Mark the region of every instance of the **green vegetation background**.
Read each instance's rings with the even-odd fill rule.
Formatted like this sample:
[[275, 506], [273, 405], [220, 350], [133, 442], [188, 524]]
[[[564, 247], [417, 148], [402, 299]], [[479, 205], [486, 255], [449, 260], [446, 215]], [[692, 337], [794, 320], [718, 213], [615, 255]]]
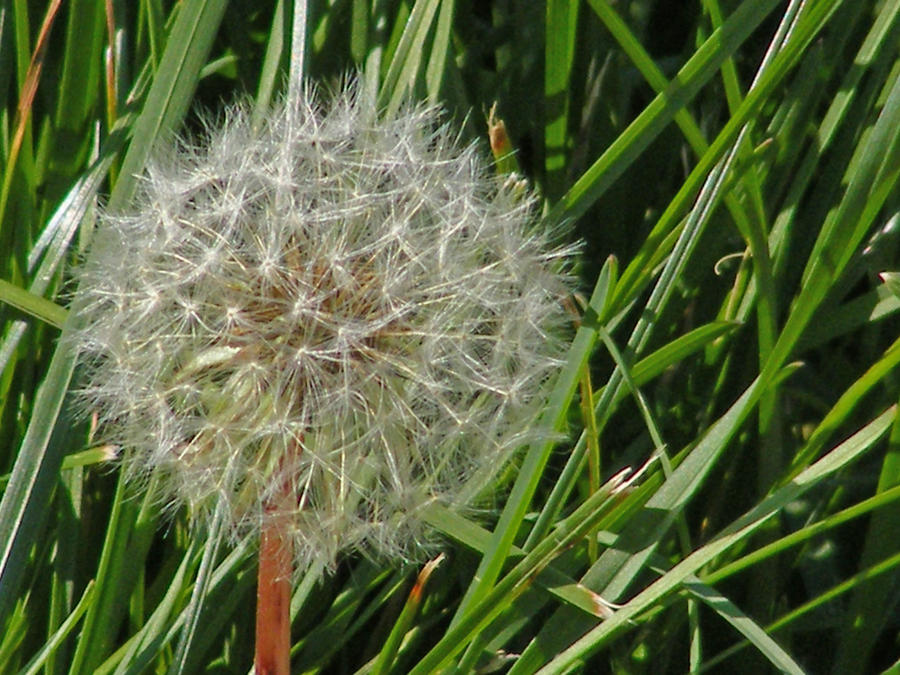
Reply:
[[[495, 143], [498, 171], [521, 170], [543, 195], [549, 221], [567, 221], [584, 244], [580, 327], [540, 422], [563, 432], [568, 441], [526, 448], [498, 491], [496, 511], [477, 522], [434, 511], [447, 556], [424, 582], [421, 604], [410, 591], [421, 565], [400, 569], [349, 557], [334, 575], [309, 574], [294, 591], [293, 672], [535, 672], [897, 672], [900, 668], [898, 588], [900, 471], [897, 364], [900, 137], [900, 3], [896, 0], [706, 0], [676, 4], [659, 0], [318, 0], [227, 4], [222, 0], [2, 1], [0, 7], [1, 172], [0, 224], [0, 673], [245, 673], [251, 668], [254, 595], [253, 543], [215, 548], [183, 519], [161, 520], [153, 505], [126, 491], [84, 421], [72, 418], [65, 396], [78, 374], [70, 354], [56, 346], [68, 302], [67, 273], [90, 235], [97, 195], [113, 209], [125, 205], [155, 140], [242, 95], [263, 108], [282, 88], [301, 52], [306, 75], [320, 82], [363, 67], [379, 84], [384, 107], [410, 96], [440, 101], [467, 139], [478, 139], [488, 154], [488, 121], [504, 123], [509, 147]], [[654, 457], [634, 484], [615, 486], [624, 466], [637, 470]]]

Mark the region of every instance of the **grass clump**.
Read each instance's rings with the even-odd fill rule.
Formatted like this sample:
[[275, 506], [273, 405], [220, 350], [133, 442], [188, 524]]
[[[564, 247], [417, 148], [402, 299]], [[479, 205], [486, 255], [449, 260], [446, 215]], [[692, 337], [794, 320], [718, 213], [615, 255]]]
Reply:
[[[526, 205], [523, 176], [538, 196], [543, 221], [528, 233], [570, 231], [584, 243], [577, 260], [580, 292], [558, 305], [539, 271], [553, 266], [546, 253], [513, 264], [513, 253], [547, 235], [529, 234], [522, 245], [498, 230], [509, 254], [464, 247], [445, 251], [455, 265], [509, 261], [507, 272], [538, 292], [543, 313], [570, 319], [578, 331], [553, 354], [559, 367], [525, 370], [503, 345], [534, 351], [542, 341], [541, 321], [503, 294], [455, 292], [456, 311], [474, 313], [472, 350], [501, 369], [487, 377], [458, 375], [474, 389], [455, 399], [442, 399], [458, 417], [460, 408], [481, 402], [472, 431], [504, 426], [503, 454], [525, 444], [492, 489], [496, 507], [479, 514], [440, 506], [422, 509], [422, 528], [437, 531], [446, 559], [413, 582], [420, 565], [389, 564], [330, 547], [299, 579], [292, 596], [291, 672], [429, 672], [497, 668], [507, 672], [683, 672], [739, 667], [787, 672], [877, 672], [895, 664], [885, 648], [896, 631], [898, 2], [704, 2], [687, 8], [653, 0], [579, 2], [281, 2], [249, 13], [214, 1], [140, 2], [135, 8], [76, 1], [0, 10], [0, 77], [5, 78], [4, 173], [0, 192], [0, 671], [69, 673], [247, 672], [253, 661], [253, 544], [218, 547], [223, 531], [189, 527], [189, 512], [244, 503], [232, 490], [161, 519], [157, 499], [134, 497], [99, 445], [114, 441], [127, 462], [148, 467], [147, 480], [165, 482], [134, 434], [112, 439], [76, 415], [67, 393], [84, 382], [68, 338], [87, 309], [69, 303], [73, 264], [91, 244], [115, 251], [157, 235], [145, 224], [115, 238], [94, 200], [103, 194], [105, 214], [126, 214], [137, 193], [174, 175], [145, 165], [176, 129], [202, 136], [202, 109], [250, 96], [242, 128], [247, 152], [196, 151], [202, 165], [220, 168], [256, 157], [253, 131], [277, 110], [302, 71], [311, 82], [338, 82], [348, 71], [364, 72], [362, 88], [372, 96], [353, 113], [416, 119], [396, 133], [434, 159], [436, 147], [474, 148], [452, 152], [454, 158], [495, 153], [502, 198]], [[206, 413], [211, 397], [233, 385], [228, 405], [286, 411], [309, 402], [266, 406], [240, 389], [233, 338], [215, 338], [177, 357], [179, 368], [207, 373], [206, 385], [170, 392], [179, 375], [151, 367], [168, 393]], [[383, 257], [351, 257], [349, 279], [392, 278], [414, 290], [413, 315], [357, 294], [353, 312], [422, 337], [451, 330], [427, 296], [429, 283], [405, 278], [395, 247]], [[237, 296], [273, 289], [281, 297], [280, 271], [310, 269], [307, 287], [326, 277], [314, 257], [289, 258], [298, 233], [271, 241], [230, 235], [190, 240], [221, 267], [249, 265], [245, 253], [274, 251], [273, 282], [227, 286]], [[389, 349], [393, 368], [427, 374], [442, 393], [446, 382], [437, 375], [449, 355], [415, 361], [383, 331], [362, 336], [334, 367], [320, 367], [317, 380], [354, 372], [370, 350]], [[521, 377], [546, 383], [535, 422], [502, 415], [481, 398], [493, 387], [509, 394]], [[422, 425], [429, 458], [463, 456], [477, 442], [438, 423]], [[122, 288], [147, 293], [161, 282], [143, 279], [140, 256], [123, 253], [114, 274], [93, 270]], [[331, 230], [313, 238], [334, 256], [346, 244], [371, 250], [381, 239]], [[465, 211], [439, 222], [421, 272], [440, 271], [442, 228], [469, 227]], [[408, 419], [368, 401], [349, 428], [379, 433], [380, 421]], [[139, 387], [121, 379], [137, 419], [150, 414]], [[456, 174], [412, 181], [423, 195], [445, 189]], [[455, 134], [429, 131], [430, 112], [440, 105]], [[331, 440], [348, 429], [339, 413], [319, 431]], [[238, 422], [247, 433], [263, 433], [268, 422], [256, 414]], [[385, 489], [404, 471], [398, 468], [366, 475]], [[173, 322], [147, 306], [141, 329]], [[80, 340], [108, 340], [109, 326], [95, 323]], [[185, 494], [198, 494], [208, 473], [184, 484]], [[199, 316], [203, 323], [228, 322], [228, 311]], [[480, 200], [474, 224], [494, 217]], [[105, 426], [116, 416], [95, 396]], [[180, 250], [158, 248], [160, 260], [182, 257]], [[446, 467], [454, 481], [476, 467]], [[358, 540], [389, 544], [393, 531]], [[343, 314], [345, 303], [323, 304], [332, 317]], [[198, 435], [171, 434], [173, 448]], [[344, 169], [332, 175], [339, 189], [347, 189]]]

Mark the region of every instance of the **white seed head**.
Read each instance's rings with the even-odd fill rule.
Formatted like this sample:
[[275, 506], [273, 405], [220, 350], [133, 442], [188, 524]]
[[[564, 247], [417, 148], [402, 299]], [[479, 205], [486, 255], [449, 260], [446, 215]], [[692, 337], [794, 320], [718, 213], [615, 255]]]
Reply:
[[462, 509], [534, 432], [534, 416], [549, 377], [560, 362], [567, 319], [561, 301], [570, 284], [564, 270], [572, 248], [551, 248], [534, 215], [534, 200], [516, 184], [495, 179], [473, 146], [462, 147], [432, 107], [410, 106], [393, 115], [379, 115], [351, 83], [324, 105], [313, 90], [276, 107], [254, 128], [247, 106], [235, 106], [200, 142], [177, 142], [151, 164], [128, 213], [104, 213], [87, 261], [77, 273], [75, 344], [86, 367], [81, 405], [99, 413], [105, 441], [122, 447], [126, 475], [139, 481], [155, 472], [166, 504], [184, 506], [199, 523], [223, 513], [234, 537], [254, 536], [285, 489], [292, 490], [290, 522], [299, 569], [315, 561], [331, 565], [343, 549], [404, 557], [414, 555], [426, 538], [420, 510], [431, 501]]

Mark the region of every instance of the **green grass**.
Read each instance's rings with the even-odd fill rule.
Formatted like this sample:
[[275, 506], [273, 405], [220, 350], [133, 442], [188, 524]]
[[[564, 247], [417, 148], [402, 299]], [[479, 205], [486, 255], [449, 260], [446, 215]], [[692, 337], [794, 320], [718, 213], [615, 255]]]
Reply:
[[[153, 145], [231, 99], [252, 96], [260, 116], [298, 71], [319, 82], [361, 69], [388, 110], [410, 97], [441, 102], [450, 121], [489, 152], [487, 116], [494, 103], [516, 153], [515, 162], [543, 196], [548, 223], [583, 241], [578, 329], [539, 422], [559, 435], [525, 449], [497, 493], [495, 511], [477, 520], [434, 509], [426, 518], [441, 533], [446, 559], [421, 578], [422, 597], [409, 595], [422, 564], [399, 567], [348, 556], [333, 575], [311, 569], [293, 595], [292, 672], [366, 673], [503, 672], [879, 672], [900, 665], [897, 648], [900, 514], [899, 298], [891, 272], [900, 271], [900, 0], [706, 0], [696, 3], [547, 0], [351, 0], [262, 3], [250, 12], [221, 0], [113, 2], [44, 2], [0, 2], [0, 91], [4, 91], [0, 207], [0, 673], [247, 673], [253, 663], [254, 541], [230, 548], [214, 534], [191, 531], [183, 514], [164, 520], [152, 504], [131, 493], [67, 401], [79, 371], [61, 338], [72, 290], [67, 277], [92, 235], [97, 195], [110, 209], [126, 206]], [[627, 484], [624, 467], [642, 472]]]

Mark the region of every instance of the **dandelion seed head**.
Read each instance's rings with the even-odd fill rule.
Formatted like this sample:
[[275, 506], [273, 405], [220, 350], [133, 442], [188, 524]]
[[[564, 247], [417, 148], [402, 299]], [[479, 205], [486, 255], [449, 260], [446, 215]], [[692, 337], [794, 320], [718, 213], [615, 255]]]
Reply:
[[392, 115], [380, 115], [351, 83], [326, 102], [310, 88], [297, 100], [275, 105], [255, 128], [246, 105], [233, 106], [219, 126], [208, 122], [204, 140], [176, 142], [151, 163], [129, 211], [103, 214], [86, 263], [78, 271], [79, 292], [74, 307], [80, 322], [72, 337], [86, 368], [80, 405], [98, 413], [104, 441], [122, 448], [123, 469], [137, 483], [155, 472], [164, 501], [202, 523], [223, 512], [235, 538], [258, 535], [269, 505], [287, 485], [294, 496], [289, 516], [299, 570], [316, 561], [330, 566], [344, 549], [402, 558], [416, 556], [427, 536], [420, 512], [431, 502], [462, 509], [522, 444], [534, 437], [534, 415], [563, 353], [567, 320], [561, 300], [571, 286], [565, 270], [572, 248], [552, 248], [536, 221], [534, 200], [520, 183], [495, 179], [474, 146], [462, 146], [431, 106], [409, 106]]

